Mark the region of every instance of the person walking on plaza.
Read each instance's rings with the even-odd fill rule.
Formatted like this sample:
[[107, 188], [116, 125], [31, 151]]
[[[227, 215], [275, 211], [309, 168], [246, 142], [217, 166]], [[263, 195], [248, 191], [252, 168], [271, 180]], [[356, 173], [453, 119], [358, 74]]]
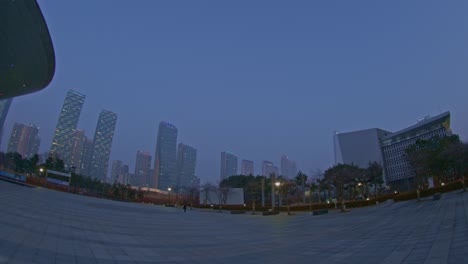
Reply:
[[187, 207], [185, 203], [184, 203], [183, 208], [185, 214]]

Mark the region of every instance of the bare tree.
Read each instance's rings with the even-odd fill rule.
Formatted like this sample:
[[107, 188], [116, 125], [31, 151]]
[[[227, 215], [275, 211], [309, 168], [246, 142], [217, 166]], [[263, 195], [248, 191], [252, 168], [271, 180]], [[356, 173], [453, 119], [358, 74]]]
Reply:
[[216, 189], [214, 185], [210, 183], [206, 183], [201, 186], [201, 191], [203, 195], [203, 204], [206, 205], [207, 205], [208, 200], [211, 204], [211, 201], [209, 201], [209, 197], [210, 193], [211, 192]]

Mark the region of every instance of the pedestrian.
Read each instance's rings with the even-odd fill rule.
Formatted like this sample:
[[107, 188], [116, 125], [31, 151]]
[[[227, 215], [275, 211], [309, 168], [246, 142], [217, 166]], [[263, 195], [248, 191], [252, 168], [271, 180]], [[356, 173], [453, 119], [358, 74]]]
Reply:
[[185, 203], [184, 203], [183, 208], [185, 214], [187, 207]]

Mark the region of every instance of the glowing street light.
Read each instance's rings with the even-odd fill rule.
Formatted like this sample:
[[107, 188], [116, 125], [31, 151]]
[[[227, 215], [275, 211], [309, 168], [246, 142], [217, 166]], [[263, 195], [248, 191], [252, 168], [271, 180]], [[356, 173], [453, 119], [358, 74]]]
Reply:
[[171, 189], [172, 191], [171, 187], [168, 187], [169, 197], [169, 205], [171, 202]]

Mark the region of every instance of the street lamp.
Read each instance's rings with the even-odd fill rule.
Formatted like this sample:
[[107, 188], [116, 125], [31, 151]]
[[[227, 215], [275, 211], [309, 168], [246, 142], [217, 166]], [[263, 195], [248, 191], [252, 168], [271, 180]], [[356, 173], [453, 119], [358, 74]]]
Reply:
[[[279, 181], [278, 181], [277, 180], [274, 184], [278, 189], [281, 184]], [[274, 210], [276, 201], [275, 202], [275, 198], [272, 202], [272, 211]], [[279, 190], [275, 190], [276, 195], [278, 191]], [[274, 195], [273, 196], [274, 198]]]
[[171, 189], [172, 191], [171, 187], [168, 188], [169, 196], [169, 205], [171, 201], [171, 196], [170, 198], [171, 194]]

